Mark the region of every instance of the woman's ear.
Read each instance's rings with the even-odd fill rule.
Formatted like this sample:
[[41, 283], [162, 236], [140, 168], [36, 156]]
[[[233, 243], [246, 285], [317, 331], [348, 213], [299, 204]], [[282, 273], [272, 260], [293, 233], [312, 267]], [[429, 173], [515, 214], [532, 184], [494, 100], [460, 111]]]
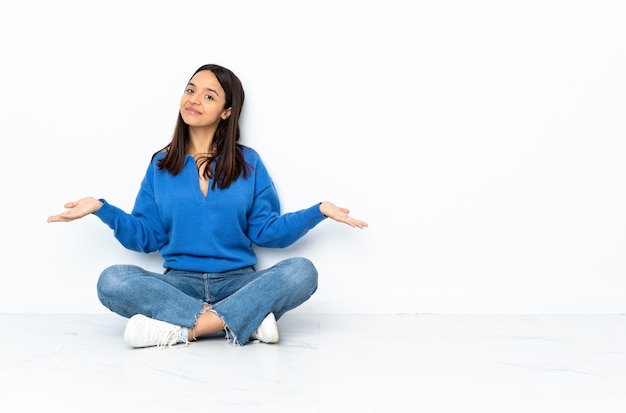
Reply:
[[231, 114], [232, 111], [232, 107], [230, 107], [222, 112], [221, 116], [222, 120], [225, 120], [229, 118]]

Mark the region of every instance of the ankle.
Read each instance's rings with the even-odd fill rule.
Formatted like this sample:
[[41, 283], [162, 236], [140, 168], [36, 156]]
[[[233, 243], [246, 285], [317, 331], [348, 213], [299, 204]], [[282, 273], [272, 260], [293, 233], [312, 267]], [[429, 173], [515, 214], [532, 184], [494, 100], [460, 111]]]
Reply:
[[189, 342], [196, 341], [197, 339], [196, 335], [195, 326], [193, 327], [188, 329], [187, 338]]

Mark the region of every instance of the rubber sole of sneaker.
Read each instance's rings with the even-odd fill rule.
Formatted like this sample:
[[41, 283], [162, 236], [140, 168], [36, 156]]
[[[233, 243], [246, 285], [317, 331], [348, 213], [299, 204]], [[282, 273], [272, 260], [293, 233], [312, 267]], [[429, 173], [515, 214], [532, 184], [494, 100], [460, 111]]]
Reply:
[[273, 313], [269, 313], [265, 318], [257, 329], [256, 331], [255, 338], [264, 343], [273, 344], [279, 342], [279, 334], [275, 317]]
[[126, 325], [124, 332], [124, 340], [129, 346], [137, 348], [140, 347], [131, 341], [131, 332], [134, 328], [136, 324], [147, 317], [141, 314], [136, 314], [129, 319]]

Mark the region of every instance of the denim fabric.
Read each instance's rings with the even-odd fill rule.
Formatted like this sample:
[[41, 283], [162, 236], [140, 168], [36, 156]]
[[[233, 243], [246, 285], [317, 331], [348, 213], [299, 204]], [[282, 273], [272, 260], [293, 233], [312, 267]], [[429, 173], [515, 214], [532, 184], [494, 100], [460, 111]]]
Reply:
[[220, 273], [202, 273], [171, 269], [162, 274], [149, 271], [134, 265], [114, 265], [104, 270], [99, 278], [97, 286], [98, 297], [103, 305], [119, 315], [129, 318], [136, 314], [143, 314], [149, 317], [184, 327], [192, 328], [202, 309], [204, 303], [208, 303], [213, 311], [221, 317], [227, 327], [226, 334], [228, 339], [240, 345], [245, 344], [254, 330], [271, 311], [278, 320], [286, 312], [298, 306], [310, 298], [317, 288], [318, 273], [313, 264], [306, 258], [297, 257], [282, 261], [269, 268], [257, 271], [251, 267]]

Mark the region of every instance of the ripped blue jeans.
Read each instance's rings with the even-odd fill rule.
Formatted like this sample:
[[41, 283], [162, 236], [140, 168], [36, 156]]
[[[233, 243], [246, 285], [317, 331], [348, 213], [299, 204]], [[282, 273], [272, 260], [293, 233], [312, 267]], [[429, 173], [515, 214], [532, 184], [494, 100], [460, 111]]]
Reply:
[[310, 298], [317, 288], [318, 273], [313, 264], [306, 258], [297, 257], [284, 260], [269, 268], [257, 271], [253, 266], [221, 273], [202, 273], [169, 269], [162, 273], [155, 273], [134, 265], [113, 265], [102, 272], [97, 284], [97, 293], [102, 304], [115, 313], [128, 318], [136, 314], [142, 314], [152, 318], [187, 328], [192, 328], [205, 303], [209, 304], [211, 310], [221, 317], [226, 326], [226, 339], [240, 345], [244, 345], [252, 333], [271, 311], [277, 320], [286, 312], [298, 306]]

